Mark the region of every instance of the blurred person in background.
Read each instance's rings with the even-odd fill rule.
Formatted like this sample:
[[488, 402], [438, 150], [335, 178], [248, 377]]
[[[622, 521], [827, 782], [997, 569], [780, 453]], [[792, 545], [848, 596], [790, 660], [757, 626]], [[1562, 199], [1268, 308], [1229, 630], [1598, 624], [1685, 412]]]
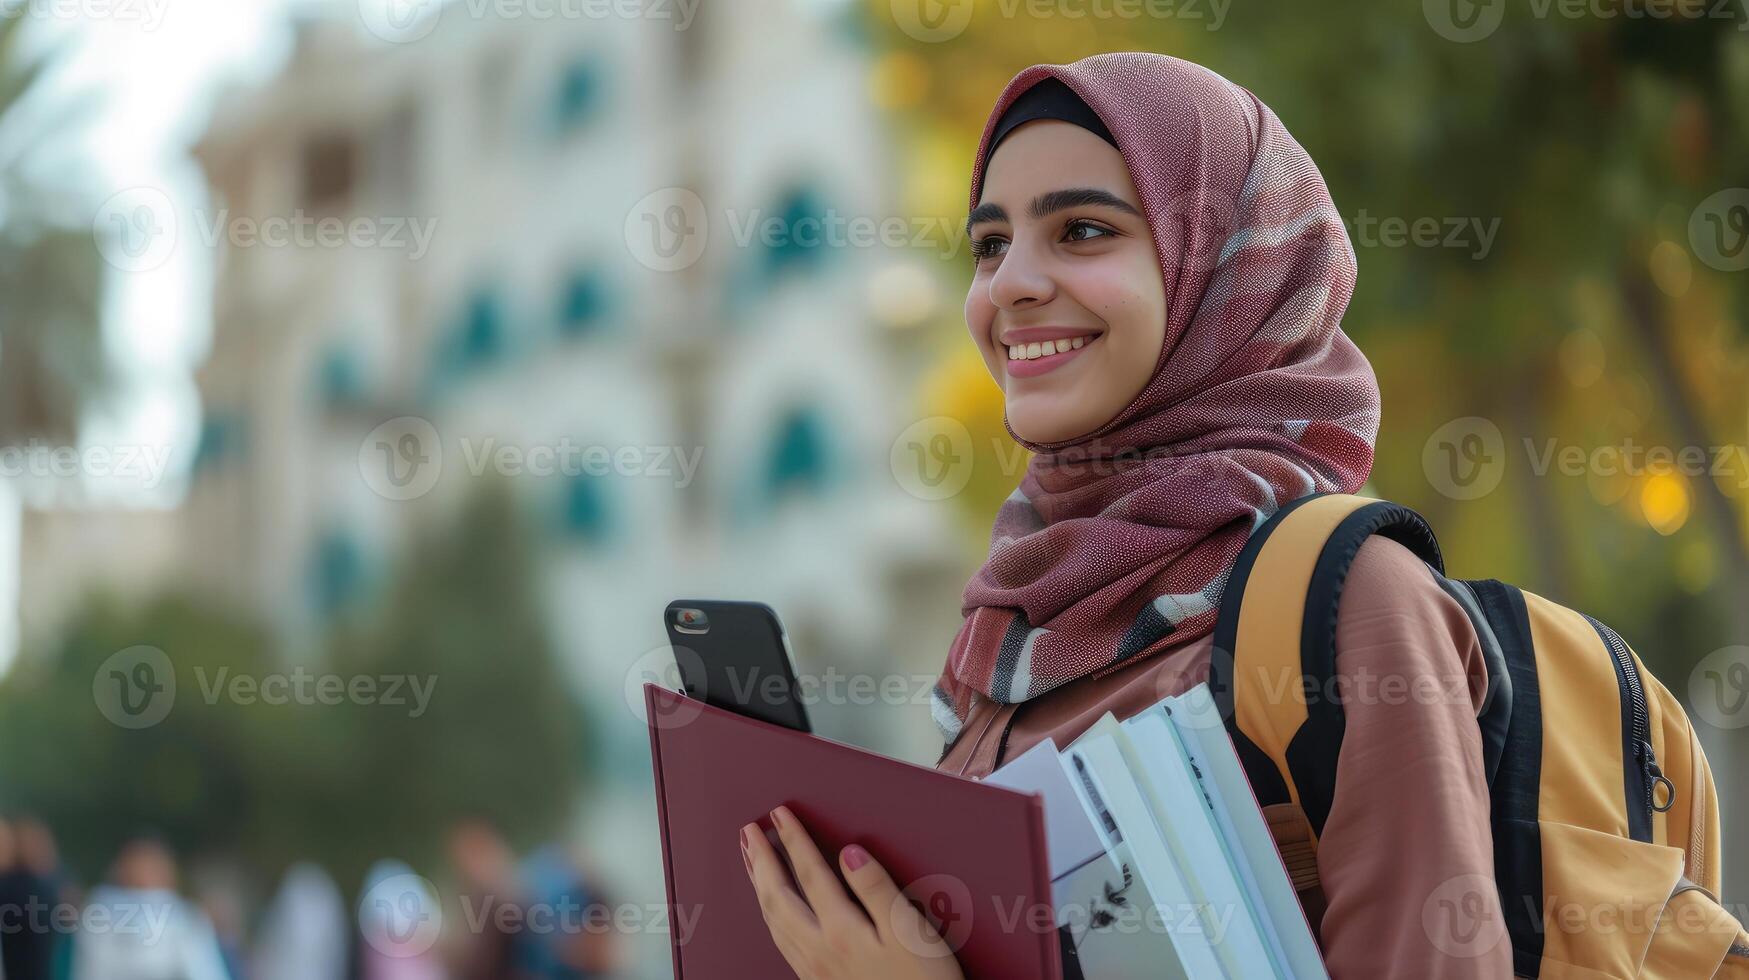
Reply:
[[47, 980], [50, 976], [59, 935], [54, 929], [52, 915], [61, 893], [58, 864], [52, 837], [42, 823], [25, 818], [12, 822], [0, 821], [0, 978], [7, 980]]
[[447, 843], [448, 857], [456, 879], [454, 890], [457, 899], [448, 931], [452, 941], [446, 955], [454, 980], [506, 980], [516, 976], [515, 946], [526, 927], [527, 906], [517, 875], [515, 855], [496, 827], [484, 818], [469, 818], [458, 822], [449, 833]]
[[331, 877], [319, 866], [306, 862], [292, 865], [263, 916], [249, 960], [248, 980], [344, 980], [347, 974], [349, 922], [344, 899]]
[[77, 888], [70, 873], [61, 859], [58, 844], [50, 828], [42, 820], [26, 816], [18, 819], [15, 824], [19, 857], [23, 867], [42, 881], [58, 901], [77, 904], [79, 897]]
[[227, 970], [214, 929], [206, 914], [178, 894], [176, 862], [168, 846], [152, 836], [142, 835], [124, 843], [113, 863], [107, 881], [92, 890], [73, 944], [71, 980], [234, 980]]
[[516, 942], [518, 977], [527, 980], [594, 980], [612, 976], [623, 967], [623, 948], [612, 926], [612, 902], [596, 876], [588, 872], [583, 861], [561, 844], [553, 843], [536, 850], [524, 863], [522, 878], [532, 908], [552, 924], [552, 928], [522, 929]]
[[233, 860], [218, 859], [199, 863], [189, 876], [192, 890], [198, 906], [212, 924], [228, 974], [236, 980], [245, 976], [242, 968], [247, 929], [248, 908], [251, 904], [242, 871]]
[[357, 913], [360, 937], [359, 964], [361, 980], [450, 980], [435, 946], [443, 928], [443, 909], [430, 884], [400, 860], [386, 859], [377, 861], [367, 873]]

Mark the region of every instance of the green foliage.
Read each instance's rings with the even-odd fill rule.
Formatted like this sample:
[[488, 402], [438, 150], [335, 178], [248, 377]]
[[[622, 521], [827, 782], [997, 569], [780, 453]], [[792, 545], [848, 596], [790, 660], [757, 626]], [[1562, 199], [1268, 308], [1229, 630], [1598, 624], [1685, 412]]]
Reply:
[[90, 228], [69, 217], [91, 210], [66, 199], [72, 195], [52, 184], [49, 175], [69, 170], [53, 153], [79, 128], [84, 105], [61, 105], [46, 113], [42, 105], [20, 108], [41, 90], [41, 83], [61, 56], [58, 52], [26, 62], [18, 54], [20, 32], [27, 18], [17, 10], [0, 14], [0, 445], [39, 438], [69, 443], [76, 432], [81, 412], [113, 383], [103, 346], [100, 311], [103, 269]]
[[[1582, 477], [1531, 471], [1524, 440], [1590, 448], [1633, 443], [1671, 447], [1744, 444], [1749, 413], [1749, 277], [1708, 266], [1690, 248], [1689, 221], [1703, 200], [1726, 188], [1749, 186], [1749, 34], [1742, 9], [1709, 3], [1700, 16], [1631, 17], [1614, 5], [1504, 5], [1499, 29], [1473, 43], [1457, 43], [1433, 29], [1427, 4], [1338, 0], [1232, 5], [1216, 30], [1210, 4], [1176, 5], [1182, 16], [1072, 17], [1046, 4], [1041, 15], [1004, 16], [996, 0], [978, 2], [964, 32], [941, 44], [921, 44], [901, 31], [884, 1], [870, 0], [863, 9], [875, 37], [922, 80], [902, 88], [910, 131], [922, 133], [911, 184], [932, 187], [955, 152], [968, 175], [978, 134], [1001, 87], [1020, 68], [1108, 51], [1153, 50], [1200, 62], [1253, 92], [1271, 107], [1319, 165], [1356, 247], [1360, 279], [1343, 325], [1375, 365], [1384, 402], [1371, 491], [1421, 510], [1438, 529], [1455, 575], [1500, 577], [1598, 614], [1641, 643], [1661, 673], [1677, 677], [1703, 652], [1749, 634], [1749, 492], [1729, 495], [1705, 476], [1684, 481], [1688, 512], [1678, 528], [1654, 529], [1641, 511], [1637, 486], [1600, 493]], [[1501, 486], [1478, 500], [1454, 500], [1434, 487], [1422, 468], [1423, 448], [1444, 423], [1474, 415], [1496, 424], [1509, 457]], [[1440, 221], [1438, 245], [1388, 243], [1369, 220]], [[1484, 255], [1474, 229], [1454, 248], [1442, 241], [1449, 221], [1498, 223]], [[964, 288], [966, 269], [957, 264], [941, 270], [954, 289]], [[1596, 351], [1574, 371], [1572, 348]], [[987, 530], [989, 510], [968, 519]]]
[[[6, 775], [1, 807], [42, 814], [63, 838], [69, 858], [85, 875], [99, 875], [120, 841], [143, 829], [158, 831], [183, 853], [226, 853], [269, 880], [294, 859], [316, 859], [346, 882], [358, 880], [372, 859], [393, 855], [423, 867], [437, 858], [446, 828], [463, 816], [491, 817], [518, 844], [552, 835], [575, 804], [584, 773], [579, 705], [567, 695], [535, 602], [529, 550], [506, 493], [494, 488], [470, 503], [454, 530], [416, 542], [380, 616], [338, 628], [322, 659], [301, 666], [276, 653], [264, 632], [208, 605], [183, 597], [163, 598], [136, 610], [104, 597], [92, 601], [52, 654], [23, 661], [0, 688], [0, 768]], [[143, 643], [166, 652], [177, 676], [174, 706], [160, 723], [133, 731], [109, 722], [97, 707], [92, 683], [111, 654]], [[296, 677], [299, 670], [311, 679], [301, 695], [277, 704], [230, 686], [239, 678]], [[319, 699], [314, 677], [373, 678], [375, 696]], [[398, 704], [388, 704], [385, 678], [403, 678]], [[415, 684], [431, 693], [422, 713], [411, 692]]]

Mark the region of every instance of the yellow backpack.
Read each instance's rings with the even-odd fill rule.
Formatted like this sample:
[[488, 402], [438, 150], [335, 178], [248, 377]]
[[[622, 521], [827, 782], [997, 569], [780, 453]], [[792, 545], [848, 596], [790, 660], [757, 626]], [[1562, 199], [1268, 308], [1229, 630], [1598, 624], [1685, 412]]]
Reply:
[[[1305, 853], [1282, 855], [1300, 888], [1315, 883], [1315, 845], [1330, 811], [1345, 718], [1339, 700], [1305, 693], [1335, 691], [1335, 624], [1341, 587], [1358, 548], [1372, 533], [1391, 537], [1421, 556], [1438, 584], [1467, 611], [1480, 639], [1489, 671], [1488, 695], [1478, 716], [1491, 799], [1496, 885], [1518, 976], [1533, 978], [1749, 978], [1749, 932], [1719, 903], [1720, 819], [1710, 769], [1684, 709], [1619, 635], [1598, 620], [1499, 581], [1447, 579], [1435, 534], [1417, 513], [1398, 504], [1349, 494], [1319, 493], [1286, 503], [1253, 533], [1231, 572], [1214, 635], [1210, 685], [1260, 804], [1304, 818]], [[1601, 917], [1557, 919], [1573, 909], [1612, 912]], [[1283, 676], [1304, 681], [1283, 698]]]

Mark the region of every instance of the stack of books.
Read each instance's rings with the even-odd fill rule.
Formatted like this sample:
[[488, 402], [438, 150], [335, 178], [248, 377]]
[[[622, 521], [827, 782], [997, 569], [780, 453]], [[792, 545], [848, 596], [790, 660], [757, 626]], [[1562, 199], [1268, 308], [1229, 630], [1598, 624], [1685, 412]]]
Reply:
[[984, 782], [1043, 796], [1052, 889], [1066, 980], [1124, 980], [1138, 978], [1328, 980], [1319, 951], [1293, 887], [1206, 684], [1167, 698], [1121, 723], [1109, 713], [1064, 749], [1047, 739], [986, 777]]

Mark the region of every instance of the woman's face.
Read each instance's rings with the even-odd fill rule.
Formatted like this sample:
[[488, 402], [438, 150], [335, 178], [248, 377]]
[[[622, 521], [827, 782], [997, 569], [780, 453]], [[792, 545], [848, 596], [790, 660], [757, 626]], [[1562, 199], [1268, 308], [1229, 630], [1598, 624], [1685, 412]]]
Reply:
[[986, 167], [981, 200], [967, 223], [976, 265], [965, 307], [967, 326], [993, 377], [1005, 393], [1007, 421], [1015, 434], [1030, 443], [1055, 443], [1085, 435], [1112, 419], [1139, 394], [1154, 373], [1165, 330], [1165, 290], [1153, 240], [1122, 156], [1110, 143], [1074, 123], [1037, 119], [1017, 127], [1002, 142]]

